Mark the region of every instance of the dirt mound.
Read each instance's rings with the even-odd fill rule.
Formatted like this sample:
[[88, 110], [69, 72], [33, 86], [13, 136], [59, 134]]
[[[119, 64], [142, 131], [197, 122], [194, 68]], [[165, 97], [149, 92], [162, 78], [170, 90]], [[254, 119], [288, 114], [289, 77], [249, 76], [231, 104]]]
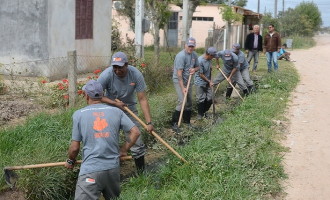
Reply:
[[0, 126], [3, 125], [8, 124], [10, 121], [19, 119], [23, 117], [27, 116], [37, 110], [41, 110], [39, 105], [34, 103], [34, 99], [26, 99], [5, 95], [0, 95]]

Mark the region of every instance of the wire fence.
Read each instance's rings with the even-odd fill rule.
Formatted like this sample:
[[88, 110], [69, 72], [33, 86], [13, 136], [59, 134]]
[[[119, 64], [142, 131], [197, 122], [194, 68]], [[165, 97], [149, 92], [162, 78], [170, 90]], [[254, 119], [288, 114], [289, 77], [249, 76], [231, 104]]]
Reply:
[[[70, 82], [73, 80], [77, 83], [75, 86], [76, 91], [69, 91], [69, 87], [63, 80], [67, 79], [72, 65], [70, 59], [69, 52], [67, 57], [62, 57], [22, 62], [15, 62], [1, 65], [0, 74], [6, 75], [0, 78], [0, 94], [17, 95], [24, 97], [33, 95], [34, 96], [39, 95], [40, 93], [57, 98], [64, 98], [68, 100], [53, 104], [60, 105], [66, 105], [69, 98], [65, 98], [70, 94], [78, 95], [77, 90], [81, 89], [81, 85], [89, 79], [97, 79], [100, 72], [101, 72], [110, 65], [111, 56], [99, 56], [77, 55], [73, 58], [75, 67], [75, 79], [69, 80]], [[149, 92], [154, 92], [165, 86], [167, 82], [171, 81], [175, 54], [181, 50], [179, 49], [161, 49], [159, 56], [155, 55], [152, 48], [145, 48], [145, 57], [141, 59], [135, 58], [134, 51], [129, 51], [125, 52], [129, 59], [129, 64], [136, 67], [143, 73], [147, 86]], [[56, 89], [56, 95], [51, 91]], [[94, 73], [97, 69], [98, 73], [94, 75]], [[118, 49], [117, 51], [122, 51]]]

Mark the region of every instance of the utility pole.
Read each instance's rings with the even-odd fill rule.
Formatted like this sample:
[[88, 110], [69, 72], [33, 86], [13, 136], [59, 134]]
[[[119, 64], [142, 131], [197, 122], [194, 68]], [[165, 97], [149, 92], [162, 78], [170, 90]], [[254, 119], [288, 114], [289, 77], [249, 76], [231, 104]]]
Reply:
[[144, 34], [142, 30], [143, 21], [144, 17], [144, 0], [135, 0], [135, 6], [136, 4], [135, 11], [135, 56], [138, 58], [143, 58], [144, 56]]
[[285, 2], [286, 1], [282, 0], [282, 12], [284, 15], [285, 7]]
[[181, 48], [184, 48], [185, 47], [185, 43], [188, 37], [189, 32], [188, 29], [188, 18], [189, 4], [189, 0], [183, 0], [183, 11], [182, 15], [183, 13], [182, 24], [182, 35], [181, 44]]
[[260, 13], [260, 0], [258, 0], [257, 13]]
[[277, 18], [277, 0], [275, 0], [274, 13], [274, 18]]

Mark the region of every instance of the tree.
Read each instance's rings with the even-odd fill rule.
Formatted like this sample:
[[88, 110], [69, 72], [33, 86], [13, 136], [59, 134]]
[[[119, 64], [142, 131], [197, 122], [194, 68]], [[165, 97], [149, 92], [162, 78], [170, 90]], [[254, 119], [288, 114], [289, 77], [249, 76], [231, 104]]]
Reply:
[[128, 17], [130, 21], [130, 26], [132, 30], [136, 30], [134, 29], [135, 25], [135, 1], [133, 0], [121, 0], [123, 7], [122, 9], [118, 9], [117, 11], [119, 15]]
[[160, 29], [164, 29], [164, 27], [167, 23], [171, 14], [171, 13], [168, 6], [169, 2], [168, 0], [157, 0], [159, 1], [153, 0], [146, 0], [145, 3], [147, 8], [145, 13], [151, 21], [153, 25], [154, 29], [153, 28], [154, 44], [154, 52], [156, 56], [156, 63], [158, 63], [158, 61], [160, 50], [160, 46], [159, 48], [160, 43], [160, 39], [159, 32], [160, 34]]
[[296, 12], [301, 16], [304, 15], [305, 17], [305, 18], [309, 19], [312, 27], [313, 31], [319, 31], [322, 24], [322, 21], [321, 14], [316, 4], [312, 2], [302, 2], [295, 8]]
[[222, 14], [222, 18], [227, 22], [227, 38], [225, 38], [226, 43], [227, 45], [225, 46], [229, 46], [228, 45], [230, 41], [229, 39], [231, 34], [231, 27], [232, 23], [239, 21], [242, 21], [243, 17], [242, 15], [234, 12], [231, 6], [223, 5], [222, 5], [221, 9], [220, 14]]
[[[274, 18], [272, 17], [272, 13], [269, 12], [264, 14], [261, 20], [261, 25], [262, 23], [265, 27], [271, 24], [275, 25], [276, 31], [280, 32], [281, 31], [281, 27], [279, 25], [279, 20], [276, 18]], [[265, 35], [268, 31], [268, 30], [266, 27], [264, 30], [263, 28], [263, 32], [262, 35]]]
[[231, 4], [236, 5], [241, 7], [245, 7], [247, 3], [247, 0], [236, 0], [238, 1], [233, 1], [233, 3]]
[[[316, 31], [320, 30], [321, 24], [322, 24], [321, 15], [317, 7], [314, 3], [306, 2], [302, 2], [296, 7], [294, 9], [290, 8], [286, 11], [280, 13], [277, 21], [279, 20], [281, 26], [279, 28], [281, 29], [282, 35], [288, 36], [292, 35], [309, 36], [313, 36]], [[264, 21], [265, 17], [263, 17]]]

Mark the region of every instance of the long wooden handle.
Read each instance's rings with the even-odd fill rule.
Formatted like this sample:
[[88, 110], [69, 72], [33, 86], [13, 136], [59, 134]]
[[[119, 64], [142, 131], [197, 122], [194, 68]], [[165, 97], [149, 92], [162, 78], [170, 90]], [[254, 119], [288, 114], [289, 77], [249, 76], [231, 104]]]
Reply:
[[[178, 153], [167, 143], [154, 131], [152, 131], [151, 134], [155, 137], [165, 146], [182, 161], [187, 163], [187, 161]], [[146, 129], [147, 129], [147, 125], [126, 106], [124, 107], [125, 111], [126, 111], [132, 116]], [[116, 99], [117, 102], [120, 102], [120, 100]]]
[[[227, 81], [238, 95], [241, 99], [242, 100], [244, 100], [240, 94], [230, 81], [229, 81], [227, 77], [221, 69], [219, 67], [219, 70], [226, 79]], [[220, 84], [219, 84], [215, 92], [216, 92]]]
[[184, 109], [188, 93], [191, 80], [192, 76], [192, 74], [190, 74], [188, 80], [187, 87], [187, 91], [184, 95], [184, 99], [183, 100], [180, 114], [178, 123], [178, 127], [180, 127], [182, 119]]
[[215, 98], [214, 100], [215, 97], [214, 88], [212, 85], [211, 89], [212, 95], [212, 108], [213, 120], [215, 117]]
[[[53, 163], [49, 163], [37, 164], [31, 165], [15, 166], [6, 167], [3, 169], [8, 170], [16, 170], [27, 169], [38, 168], [49, 167], [64, 166], [66, 162], [57, 162]], [[132, 159], [132, 156], [125, 156], [120, 158], [122, 160], [128, 160]], [[78, 160], [77, 159], [76, 164], [81, 164], [82, 162], [82, 160]]]

